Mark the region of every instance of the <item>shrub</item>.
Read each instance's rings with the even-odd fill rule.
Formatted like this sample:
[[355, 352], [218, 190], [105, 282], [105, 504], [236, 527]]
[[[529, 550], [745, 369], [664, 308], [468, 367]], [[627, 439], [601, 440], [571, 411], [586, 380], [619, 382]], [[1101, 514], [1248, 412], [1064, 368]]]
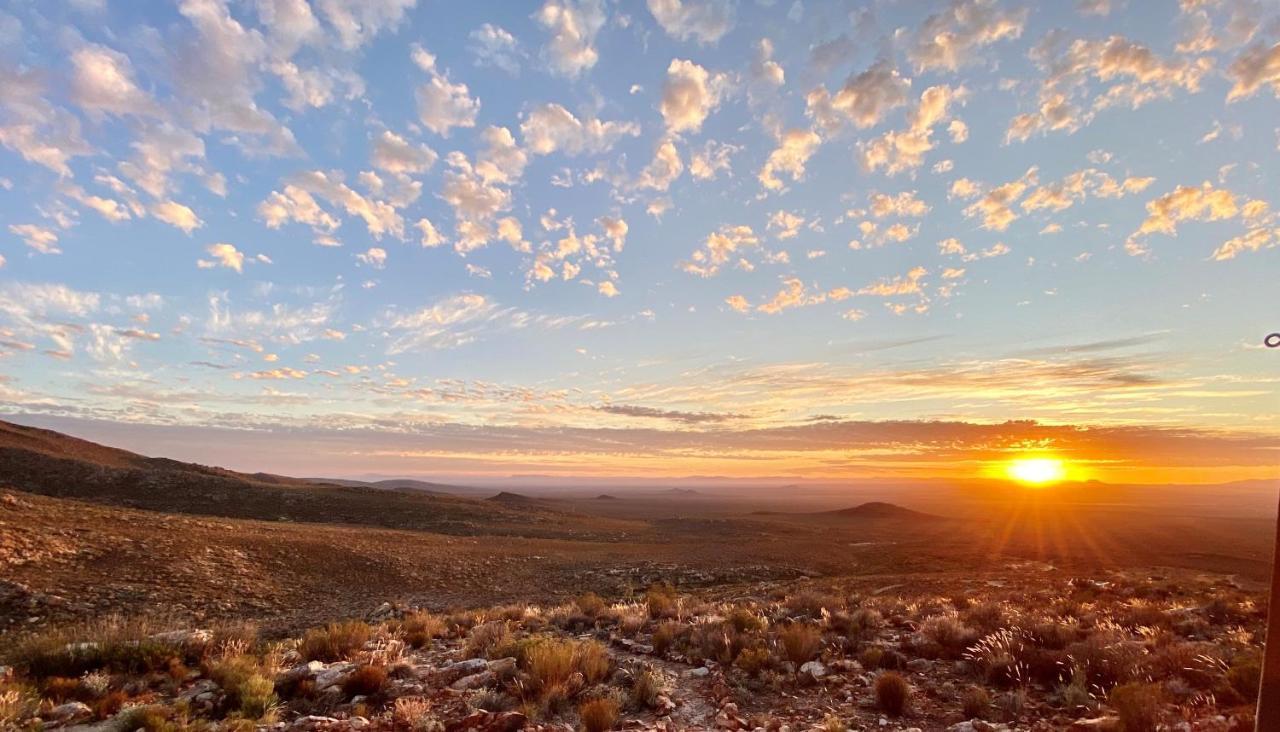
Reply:
[[681, 624], [675, 621], [665, 621], [658, 626], [653, 635], [652, 642], [655, 652], [660, 656], [666, 653], [673, 645], [677, 638], [681, 635], [684, 628]]
[[841, 609], [845, 603], [837, 596], [818, 592], [813, 590], [804, 590], [787, 598], [786, 607], [793, 613], [819, 620], [823, 615], [824, 610], [830, 613]]
[[399, 623], [398, 627], [406, 642], [414, 648], [421, 648], [427, 645], [433, 640], [444, 635], [446, 631], [445, 622], [437, 616], [427, 612], [416, 612], [405, 616]]
[[963, 714], [966, 720], [977, 719], [984, 719], [990, 711], [991, 703], [991, 695], [984, 689], [977, 686], [971, 686], [964, 693], [961, 701]]
[[361, 696], [371, 696], [381, 691], [387, 680], [387, 672], [384, 666], [368, 665], [362, 665], [344, 679], [341, 687], [348, 697]]
[[750, 633], [762, 631], [767, 627], [768, 623], [764, 617], [744, 607], [735, 607], [728, 615], [726, 619], [739, 633]]
[[431, 704], [426, 698], [418, 696], [397, 697], [392, 713], [392, 719], [398, 729], [417, 730], [429, 730], [436, 726], [436, 719], [431, 713]]
[[315, 660], [329, 662], [344, 660], [363, 647], [371, 637], [371, 628], [365, 623], [358, 621], [347, 621], [339, 623], [331, 623], [325, 627], [308, 630], [299, 643], [298, 651], [305, 661]]
[[511, 633], [506, 621], [499, 620], [483, 623], [472, 628], [464, 646], [464, 653], [469, 658], [485, 657], [492, 654], [497, 648], [510, 646], [511, 640]]
[[725, 665], [732, 665], [745, 646], [745, 638], [729, 622], [707, 622], [695, 625], [691, 635], [691, 642], [695, 652], [703, 658], [709, 658]]
[[78, 677], [88, 672], [102, 669], [124, 674], [142, 674], [166, 669], [174, 659], [195, 662], [201, 659], [206, 649], [205, 644], [187, 645], [180, 641], [155, 638], [156, 630], [152, 623], [144, 619], [127, 619], [113, 616], [83, 624], [45, 630], [25, 637], [13, 644], [5, 656], [8, 663], [25, 672], [28, 677], [38, 680], [49, 677]]
[[1163, 694], [1160, 686], [1156, 684], [1128, 683], [1113, 689], [1108, 696], [1108, 702], [1116, 711], [1119, 716], [1124, 732], [1155, 732], [1160, 721]]
[[662, 676], [648, 667], [637, 672], [633, 678], [630, 693], [632, 704], [640, 708], [648, 708], [654, 706], [663, 688]]
[[97, 699], [92, 705], [94, 713], [98, 719], [106, 719], [111, 717], [120, 711], [129, 699], [128, 695], [124, 691], [117, 690], [108, 692]]
[[896, 672], [888, 671], [880, 674], [875, 681], [874, 690], [877, 704], [880, 709], [886, 713], [895, 716], [901, 715], [905, 712], [911, 691], [910, 687], [905, 678]]
[[575, 603], [580, 612], [590, 617], [594, 617], [598, 615], [606, 609], [606, 604], [595, 592], [588, 592], [579, 596], [575, 599]]
[[605, 648], [597, 641], [580, 641], [544, 638], [527, 647], [520, 661], [522, 667], [529, 675], [533, 689], [544, 696], [559, 687], [563, 687], [575, 672], [581, 673], [587, 684], [599, 683], [607, 677], [611, 669], [611, 663]]
[[944, 656], [951, 658], [958, 657], [960, 652], [977, 640], [977, 633], [971, 628], [962, 623], [957, 616], [950, 614], [933, 616], [926, 619], [920, 628], [920, 635], [937, 646]]
[[879, 646], [868, 646], [863, 650], [859, 660], [863, 667], [867, 669], [877, 669], [881, 667], [881, 663], [885, 653], [885, 649]]
[[255, 720], [270, 718], [278, 701], [274, 691], [274, 684], [272, 679], [262, 675], [254, 674], [244, 680], [236, 690], [236, 697], [238, 701], [238, 710], [245, 719]]
[[490, 689], [477, 690], [468, 700], [468, 704], [473, 708], [491, 712], [500, 712], [509, 711], [515, 707], [515, 700], [506, 693]]
[[228, 707], [237, 710], [244, 718], [255, 720], [268, 716], [278, 702], [272, 678], [265, 674], [257, 659], [247, 655], [225, 657], [210, 663], [206, 669], [208, 676], [224, 690]]
[[1261, 677], [1261, 657], [1257, 654], [1242, 654], [1233, 659], [1226, 675], [1229, 686], [1246, 701], [1251, 701], [1257, 698]]
[[985, 602], [970, 607], [964, 614], [965, 622], [982, 633], [991, 633], [1002, 627], [1005, 623], [1005, 610], [999, 603]]
[[772, 656], [768, 649], [763, 647], [747, 648], [740, 652], [735, 662], [737, 666], [750, 676], [755, 677], [772, 665]]
[[1085, 674], [1089, 686], [1107, 690], [1117, 685], [1138, 679], [1143, 675], [1143, 666], [1146, 659], [1146, 649], [1139, 643], [1116, 637], [1106, 632], [1096, 632], [1089, 637], [1068, 647], [1068, 654], [1074, 665], [1080, 667]]
[[666, 582], [652, 585], [646, 592], [645, 600], [650, 616], [655, 619], [675, 617], [678, 613], [678, 595], [672, 585]]
[[586, 732], [602, 732], [613, 729], [619, 719], [619, 704], [611, 698], [602, 697], [585, 701], [579, 708], [579, 716]]
[[821, 634], [815, 627], [800, 623], [793, 623], [779, 633], [779, 639], [783, 647], [786, 657], [794, 664], [798, 666], [814, 658], [821, 648]]

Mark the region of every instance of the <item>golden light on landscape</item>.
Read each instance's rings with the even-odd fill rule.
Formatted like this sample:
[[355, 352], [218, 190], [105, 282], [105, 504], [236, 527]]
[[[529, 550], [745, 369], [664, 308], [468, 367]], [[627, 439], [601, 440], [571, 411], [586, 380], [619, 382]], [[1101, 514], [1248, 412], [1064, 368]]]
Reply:
[[1064, 480], [1067, 475], [1067, 469], [1065, 463], [1058, 458], [1037, 457], [1035, 458], [1022, 458], [1011, 460], [1006, 467], [1006, 474], [1011, 479], [1029, 486], [1044, 486]]

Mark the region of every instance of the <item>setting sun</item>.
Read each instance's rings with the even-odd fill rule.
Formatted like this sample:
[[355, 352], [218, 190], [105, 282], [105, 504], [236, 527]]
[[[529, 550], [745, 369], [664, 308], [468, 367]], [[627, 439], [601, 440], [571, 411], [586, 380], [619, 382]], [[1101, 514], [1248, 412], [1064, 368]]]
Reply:
[[1012, 460], [1006, 468], [1007, 475], [1014, 480], [1025, 484], [1038, 486], [1057, 482], [1063, 480], [1066, 476], [1066, 467], [1062, 460], [1051, 458], [1029, 458]]

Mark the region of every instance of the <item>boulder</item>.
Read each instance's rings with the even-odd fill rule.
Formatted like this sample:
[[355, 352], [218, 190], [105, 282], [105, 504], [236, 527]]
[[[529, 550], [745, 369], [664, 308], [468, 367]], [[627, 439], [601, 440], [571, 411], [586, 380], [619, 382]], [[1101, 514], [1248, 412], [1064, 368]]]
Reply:
[[826, 676], [828, 672], [826, 667], [820, 661], [810, 661], [805, 663], [800, 667], [799, 672], [801, 675], [809, 678], [815, 681], [819, 680]]
[[528, 720], [526, 716], [518, 712], [504, 712], [496, 713], [492, 712], [478, 711], [462, 719], [449, 723], [446, 727], [446, 732], [516, 732], [524, 727]]
[[457, 690], [462, 690], [475, 689], [487, 686], [496, 681], [496, 674], [488, 669], [482, 672], [462, 677], [450, 684], [449, 688]]
[[47, 718], [59, 724], [70, 724], [93, 718], [93, 710], [87, 705], [78, 701], [72, 701], [57, 706], [49, 711]]

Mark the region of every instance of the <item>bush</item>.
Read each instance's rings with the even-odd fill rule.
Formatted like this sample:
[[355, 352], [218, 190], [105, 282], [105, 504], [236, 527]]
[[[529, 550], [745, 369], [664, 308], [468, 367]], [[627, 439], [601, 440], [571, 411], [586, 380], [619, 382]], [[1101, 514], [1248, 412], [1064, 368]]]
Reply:
[[298, 649], [304, 661], [316, 660], [326, 662], [345, 660], [365, 645], [371, 637], [371, 628], [365, 623], [358, 621], [347, 621], [339, 623], [331, 623], [325, 627], [308, 630], [300, 641]]
[[205, 643], [186, 645], [180, 641], [155, 638], [156, 628], [147, 620], [109, 617], [84, 624], [46, 630], [26, 637], [13, 644], [5, 656], [6, 661], [34, 679], [53, 677], [79, 677], [88, 672], [101, 669], [123, 674], [143, 674], [167, 669], [174, 660], [198, 663], [207, 649]]
[[587, 592], [577, 597], [574, 602], [580, 612], [587, 616], [594, 618], [606, 609], [606, 604], [595, 592]]
[[653, 635], [652, 644], [656, 654], [660, 656], [666, 653], [673, 645], [676, 640], [681, 634], [684, 628], [681, 624], [675, 621], [665, 621], [658, 626]]
[[926, 619], [920, 628], [919, 634], [937, 646], [943, 656], [950, 658], [957, 658], [963, 650], [974, 643], [978, 638], [976, 631], [962, 623], [956, 615], [934, 615]]
[[875, 681], [874, 690], [877, 704], [880, 709], [886, 713], [895, 716], [900, 716], [905, 712], [911, 691], [910, 687], [905, 678], [896, 672], [888, 671], [880, 674]]
[[361, 696], [371, 696], [381, 691], [387, 680], [387, 672], [384, 666], [364, 665], [359, 667], [343, 681], [342, 688], [348, 697]]
[[491, 655], [495, 649], [509, 646], [511, 642], [511, 633], [506, 621], [499, 620], [484, 623], [474, 627], [468, 636], [464, 648], [465, 655], [469, 658], [485, 657]]
[[619, 705], [615, 700], [605, 697], [588, 700], [579, 706], [579, 714], [583, 727], [588, 732], [602, 732], [613, 729], [619, 719]]
[[1108, 696], [1108, 702], [1116, 711], [1119, 716], [1124, 732], [1155, 732], [1160, 721], [1163, 698], [1161, 687], [1157, 684], [1129, 683], [1114, 688]]
[[786, 601], [786, 607], [793, 613], [819, 620], [823, 615], [824, 610], [831, 613], [843, 608], [844, 604], [840, 597], [811, 590], [805, 590], [788, 597]]
[[962, 712], [966, 720], [977, 719], [984, 719], [989, 713], [991, 705], [991, 695], [984, 689], [977, 686], [970, 686], [962, 696]]
[[1229, 686], [1247, 702], [1251, 702], [1257, 698], [1261, 679], [1261, 657], [1257, 654], [1243, 654], [1233, 659], [1226, 676]]
[[648, 708], [654, 706], [663, 689], [663, 681], [661, 675], [649, 668], [645, 668], [636, 673], [633, 679], [630, 694], [632, 704], [639, 708]]
[[417, 612], [406, 616], [398, 623], [398, 628], [403, 635], [406, 643], [415, 648], [421, 648], [427, 645], [433, 640], [444, 635], [446, 631], [446, 626], [443, 620], [429, 612]]
[[821, 634], [815, 627], [800, 623], [793, 623], [780, 632], [779, 639], [783, 647], [786, 657], [797, 666], [813, 659], [821, 649]]
[[970, 607], [964, 614], [965, 622], [982, 633], [992, 633], [1005, 625], [1005, 610], [999, 603], [985, 602]]
[[678, 613], [678, 595], [673, 586], [668, 583], [659, 583], [651, 586], [646, 593], [645, 600], [650, 616], [655, 619], [675, 617]]
[[695, 652], [703, 658], [709, 658], [725, 665], [732, 665], [745, 646], [745, 638], [729, 622], [708, 622], [695, 625], [691, 635], [691, 642]]
[[564, 686], [574, 673], [581, 673], [587, 684], [595, 684], [604, 680], [611, 672], [611, 662], [605, 648], [597, 641], [582, 641], [542, 638], [526, 648], [520, 661], [523, 668], [529, 675], [533, 689], [544, 696], [556, 689]]
[[773, 661], [772, 656], [768, 649], [763, 647], [746, 648], [740, 652], [735, 662], [737, 666], [750, 676], [755, 677], [771, 666]]
[[247, 719], [256, 720], [268, 716], [278, 702], [272, 678], [263, 671], [257, 659], [247, 655], [237, 655], [223, 658], [208, 665], [207, 674], [225, 693], [227, 707], [238, 711], [241, 716]]

